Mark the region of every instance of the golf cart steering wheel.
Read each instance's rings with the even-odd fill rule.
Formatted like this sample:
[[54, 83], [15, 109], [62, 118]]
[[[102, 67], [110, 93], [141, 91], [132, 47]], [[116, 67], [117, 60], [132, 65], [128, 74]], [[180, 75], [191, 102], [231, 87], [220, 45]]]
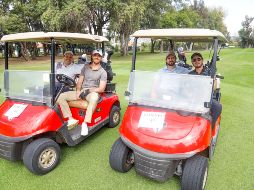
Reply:
[[76, 83], [73, 79], [66, 75], [62, 74], [56, 74], [56, 78], [60, 83], [70, 87], [72, 88], [76, 86]]

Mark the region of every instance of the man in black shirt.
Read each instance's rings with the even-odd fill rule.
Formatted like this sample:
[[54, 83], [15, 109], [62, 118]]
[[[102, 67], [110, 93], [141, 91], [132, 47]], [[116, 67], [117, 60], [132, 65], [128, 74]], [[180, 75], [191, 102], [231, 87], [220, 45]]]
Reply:
[[194, 67], [194, 70], [190, 71], [189, 74], [198, 75], [207, 75], [205, 76], [209, 75], [208, 71], [204, 66], [203, 62], [203, 58], [201, 54], [197, 52], [196, 52], [191, 56], [191, 60]]
[[[201, 54], [197, 52], [195, 52], [191, 57], [192, 63], [195, 69], [188, 73], [190, 74], [197, 75], [202, 75], [209, 76], [209, 74], [208, 69], [205, 68], [203, 62], [203, 58]], [[213, 99], [212, 98], [211, 105], [211, 109], [212, 123], [212, 127], [214, 127], [218, 118], [220, 115], [222, 110], [222, 106], [217, 100]]]

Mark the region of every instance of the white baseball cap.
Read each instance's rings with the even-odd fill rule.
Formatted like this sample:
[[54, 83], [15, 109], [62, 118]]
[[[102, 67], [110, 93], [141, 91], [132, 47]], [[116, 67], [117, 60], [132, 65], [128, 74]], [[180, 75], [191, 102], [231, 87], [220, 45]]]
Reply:
[[94, 50], [93, 49], [92, 55], [97, 54], [99, 54], [102, 58], [102, 51], [98, 49]]
[[65, 55], [69, 54], [73, 55], [73, 52], [71, 51], [67, 51], [63, 54]]

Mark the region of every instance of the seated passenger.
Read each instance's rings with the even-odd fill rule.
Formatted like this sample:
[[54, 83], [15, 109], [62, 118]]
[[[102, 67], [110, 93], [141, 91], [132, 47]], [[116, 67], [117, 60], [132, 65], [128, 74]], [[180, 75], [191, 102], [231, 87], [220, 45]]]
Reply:
[[[204, 75], [208, 76], [209, 74], [207, 69], [205, 69], [203, 62], [203, 58], [201, 54], [197, 52], [195, 52], [191, 57], [192, 63], [195, 69], [190, 72], [189, 73], [189, 74], [198, 75]], [[222, 111], [222, 106], [217, 100], [213, 99], [212, 98], [211, 106], [212, 124], [212, 126], [214, 126], [216, 122]]]
[[166, 57], [166, 67], [165, 67], [161, 69], [160, 68], [160, 72], [171, 73], [176, 73], [185, 74], [189, 73], [189, 70], [183, 67], [176, 65], [176, 54], [175, 56], [174, 52], [169, 52], [169, 53]]
[[62, 93], [59, 97], [57, 101], [61, 108], [64, 118], [68, 118], [68, 123], [67, 125], [69, 130], [76, 126], [79, 121], [73, 118], [67, 101], [71, 101], [80, 99], [80, 97], [88, 101], [88, 105], [84, 121], [82, 125], [81, 135], [87, 135], [88, 133], [87, 123], [91, 123], [92, 115], [97, 105], [99, 98], [99, 93], [104, 92], [106, 86], [107, 80], [107, 75], [106, 71], [102, 68], [100, 64], [102, 58], [102, 54], [99, 50], [94, 50], [92, 54], [92, 62], [84, 65], [82, 70], [78, 81], [76, 87], [76, 91], [71, 91]]
[[86, 54], [82, 54], [78, 59], [77, 65], [78, 64], [86, 64], [88, 60], [87, 59], [87, 55]]
[[[77, 74], [80, 74], [81, 70], [83, 67], [83, 65], [74, 64], [73, 53], [72, 51], [67, 51], [64, 53], [64, 57], [62, 62], [58, 62], [56, 65], [56, 74], [63, 74], [68, 76], [74, 80]], [[56, 82], [56, 95], [59, 90], [60, 90], [61, 86], [62, 85], [58, 82]], [[69, 91], [69, 87], [65, 87], [63, 91], [64, 92]]]

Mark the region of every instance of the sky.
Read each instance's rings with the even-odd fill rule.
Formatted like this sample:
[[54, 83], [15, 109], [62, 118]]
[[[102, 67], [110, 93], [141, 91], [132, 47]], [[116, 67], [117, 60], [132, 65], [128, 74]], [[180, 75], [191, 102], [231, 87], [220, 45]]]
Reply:
[[224, 20], [224, 22], [226, 25], [231, 36], [237, 36], [238, 34], [238, 32], [241, 28], [241, 22], [245, 20], [245, 15], [251, 16], [254, 17], [254, 0], [204, 0], [206, 6], [211, 7], [222, 7], [224, 10], [226, 14], [226, 16]]

